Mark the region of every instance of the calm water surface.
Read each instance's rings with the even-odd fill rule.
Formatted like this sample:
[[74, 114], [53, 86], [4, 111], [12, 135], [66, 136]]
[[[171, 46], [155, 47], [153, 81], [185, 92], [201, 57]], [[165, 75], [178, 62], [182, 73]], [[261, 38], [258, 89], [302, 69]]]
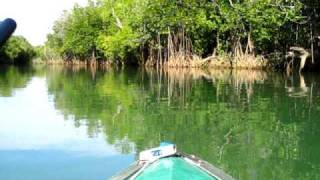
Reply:
[[257, 71], [185, 70], [155, 71], [151, 70], [119, 69], [95, 70], [76, 68], [66, 68], [51, 66], [26, 68], [0, 67], [0, 179], [9, 180], [50, 180], [63, 179], [104, 180], [126, 167], [135, 160], [135, 154], [144, 149], [156, 146], [162, 141], [171, 141], [176, 143], [181, 151], [197, 155], [219, 167], [237, 179], [320, 179], [320, 76], [316, 74], [287, 75]]

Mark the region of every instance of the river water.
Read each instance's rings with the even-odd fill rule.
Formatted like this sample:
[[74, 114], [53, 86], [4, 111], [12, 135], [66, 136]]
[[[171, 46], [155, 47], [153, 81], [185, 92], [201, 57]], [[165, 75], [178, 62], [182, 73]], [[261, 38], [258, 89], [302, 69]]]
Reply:
[[126, 167], [136, 159], [136, 152], [156, 146], [162, 141], [168, 141], [176, 143], [179, 150], [187, 153], [194, 154], [222, 169], [236, 179], [320, 179], [320, 75], [308, 73], [288, 75], [261, 71], [199, 70], [195, 69], [165, 70], [158, 71], [147, 69], [115, 69], [93, 70], [77, 67], [46, 66], [37, 66], [28, 68], [0, 67], [0, 180], [54, 180], [58, 179], [97, 180], [105, 180]]

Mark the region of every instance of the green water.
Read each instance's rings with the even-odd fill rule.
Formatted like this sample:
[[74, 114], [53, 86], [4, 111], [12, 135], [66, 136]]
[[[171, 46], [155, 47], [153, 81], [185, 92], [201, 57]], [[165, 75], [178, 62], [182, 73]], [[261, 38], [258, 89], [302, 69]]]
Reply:
[[308, 74], [287, 76], [280, 73], [271, 73], [255, 71], [187, 70], [156, 71], [152, 70], [118, 69], [93, 70], [77, 68], [65, 68], [52, 66], [27, 68], [0, 67], [0, 179], [12, 180], [29, 179], [106, 179], [118, 171], [127, 167], [135, 158], [135, 153], [148, 148], [156, 146], [162, 141], [171, 141], [176, 143], [179, 150], [196, 155], [221, 168], [236, 179], [320, 179], [320, 76], [316, 74]]

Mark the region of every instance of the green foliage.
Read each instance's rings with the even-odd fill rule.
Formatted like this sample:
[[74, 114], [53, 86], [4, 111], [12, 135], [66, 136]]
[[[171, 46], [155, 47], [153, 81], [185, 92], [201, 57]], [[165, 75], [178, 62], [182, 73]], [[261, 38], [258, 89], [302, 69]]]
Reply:
[[254, 1], [248, 0], [240, 1], [236, 2], [231, 5], [229, 0], [218, 0], [215, 5], [219, 16], [217, 20], [218, 27], [217, 32], [223, 36], [222, 39], [225, 44], [232, 43], [239, 40], [246, 40], [250, 35], [254, 42], [257, 46], [260, 51], [265, 51], [264, 44], [271, 44], [278, 38], [277, 34], [281, 33], [280, 28], [284, 26], [286, 23], [295, 22], [299, 20], [299, 11], [301, 7], [301, 3], [297, 0], [281, 0], [277, 1], [265, 0], [258, 0]]
[[100, 49], [102, 49], [105, 55], [108, 60], [119, 60], [123, 61], [130, 58], [137, 58], [130, 55], [137, 55], [137, 48], [139, 47], [141, 39], [143, 35], [141, 26], [145, 4], [145, 1], [141, 0], [114, 1], [106, 0], [103, 3], [101, 10], [101, 14], [103, 21], [107, 26], [99, 35], [98, 41], [98, 45]]
[[62, 58], [68, 60], [75, 58], [82, 60], [91, 58], [95, 58], [102, 54], [97, 48], [97, 38], [99, 34], [103, 27], [102, 19], [100, 15], [100, 10], [97, 3], [92, 1], [88, 1], [88, 6], [84, 7], [78, 6], [80, 5], [75, 5], [72, 11], [70, 12], [65, 11], [58, 21], [56, 21], [54, 25], [52, 34], [48, 34], [47, 38], [47, 42], [45, 43], [44, 54], [43, 56], [47, 59], [60, 59]]
[[66, 11], [64, 11], [62, 16], [56, 21], [53, 27], [53, 33], [47, 35], [47, 40], [43, 48], [42, 55], [39, 57], [42, 57], [47, 60], [55, 59], [59, 59], [64, 56], [64, 51], [63, 46], [65, 42], [66, 30], [66, 29], [69, 25], [70, 17], [69, 13]]
[[97, 38], [102, 27], [102, 20], [99, 14], [99, 9], [93, 1], [88, 1], [89, 5], [86, 7], [81, 7], [77, 5], [74, 8], [67, 22], [65, 29], [65, 35], [63, 43], [63, 53], [69, 56], [71, 55], [79, 58], [80, 59], [87, 59], [93, 55], [95, 55], [97, 50]]
[[133, 51], [139, 46], [138, 39], [139, 36], [129, 27], [124, 27], [112, 35], [107, 36], [103, 35], [100, 36], [99, 40], [99, 45], [104, 51], [107, 58], [124, 60], [126, 58], [131, 58], [126, 56], [131, 51]]
[[[166, 47], [167, 39], [169, 32], [173, 35], [178, 36], [182, 35], [192, 43], [192, 52], [202, 56], [206, 56], [212, 53], [215, 48], [219, 52], [232, 52], [236, 43], [241, 43], [244, 48], [249, 42], [256, 47], [254, 50], [259, 53], [268, 53], [287, 48], [288, 44], [293, 44], [292, 40], [293, 36], [287, 34], [294, 34], [292, 27], [295, 23], [302, 20], [301, 10], [304, 7], [300, 0], [243, 0], [239, 1], [229, 0], [217, 0], [213, 1], [199, 0], [111, 0], [101, 0], [97, 1], [89, 1], [87, 6], [83, 7], [76, 5], [72, 11], [64, 13], [62, 17], [55, 23], [54, 32], [48, 36], [45, 51], [51, 57], [59, 56], [64, 59], [90, 59], [94, 55], [98, 55], [99, 59], [106, 60], [118, 60], [125, 61], [132, 58], [138, 61], [141, 53], [155, 49], [163, 49], [162, 53], [167, 51]], [[158, 39], [159, 34], [161, 39]]]
[[24, 37], [20, 36], [14, 36], [10, 38], [2, 48], [1, 46], [0, 53], [0, 62], [3, 63], [20, 64], [24, 64], [29, 63], [36, 54], [32, 46]]
[[[150, 37], [155, 38], [158, 33], [163, 34], [168, 34], [170, 30], [170, 32], [174, 34], [183, 32], [185, 36], [191, 38], [194, 50], [196, 53], [201, 55], [205, 52], [207, 52], [211, 45], [212, 47], [212, 41], [214, 36], [213, 31], [217, 28], [217, 24], [214, 20], [214, 16], [211, 16], [211, 13], [214, 13], [214, 7], [212, 3], [204, 0], [197, 1], [193, 0], [180, 1], [164, 0], [160, 1], [149, 1], [144, 16], [145, 33], [148, 33]], [[214, 48], [212, 48], [208, 51], [210, 51]]]

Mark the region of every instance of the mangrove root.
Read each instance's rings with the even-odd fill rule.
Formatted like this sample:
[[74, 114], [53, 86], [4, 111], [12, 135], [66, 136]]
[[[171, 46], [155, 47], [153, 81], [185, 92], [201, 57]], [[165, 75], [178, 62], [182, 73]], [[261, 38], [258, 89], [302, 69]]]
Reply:
[[286, 56], [287, 60], [288, 58], [292, 58], [288, 61], [290, 62], [286, 62], [286, 67], [287, 73], [291, 71], [292, 71], [293, 66], [293, 62], [296, 56], [297, 57], [298, 57], [300, 61], [299, 70], [299, 74], [301, 71], [305, 66], [306, 61], [308, 57], [310, 57], [311, 54], [308, 51], [301, 47], [291, 47], [290, 50]]

